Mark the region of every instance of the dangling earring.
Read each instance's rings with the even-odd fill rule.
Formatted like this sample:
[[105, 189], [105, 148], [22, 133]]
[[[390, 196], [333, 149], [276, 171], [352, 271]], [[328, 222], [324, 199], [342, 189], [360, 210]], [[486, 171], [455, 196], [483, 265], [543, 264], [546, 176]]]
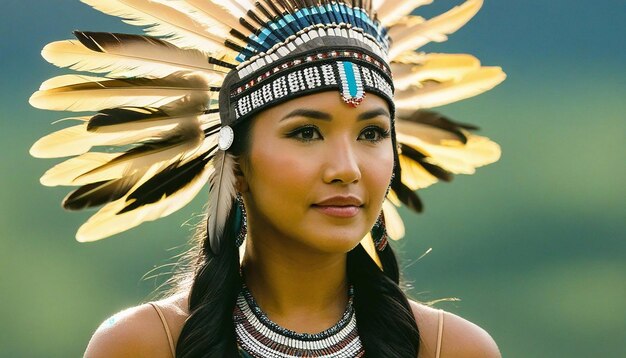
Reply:
[[247, 217], [243, 200], [241, 195], [238, 191], [235, 202], [237, 206], [236, 217], [234, 221], [233, 221], [235, 226], [234, 231], [232, 231], [236, 233], [236, 244], [239, 248], [243, 243], [246, 237], [247, 233]]
[[388, 241], [388, 237], [386, 229], [384, 215], [382, 210], [376, 222], [371, 231], [371, 235], [373, 239], [376, 250], [380, 252], [386, 248]]

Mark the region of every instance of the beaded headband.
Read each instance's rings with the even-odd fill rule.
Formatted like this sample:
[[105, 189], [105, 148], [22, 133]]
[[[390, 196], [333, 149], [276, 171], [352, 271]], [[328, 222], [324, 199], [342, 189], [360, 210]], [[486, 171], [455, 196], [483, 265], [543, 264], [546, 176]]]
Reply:
[[[146, 35], [75, 31], [76, 39], [50, 43], [41, 51], [44, 58], [57, 66], [103, 75], [98, 77], [75, 74], [59, 76], [45, 81], [29, 100], [35, 108], [92, 113], [68, 118], [79, 123], [42, 137], [31, 147], [31, 155], [45, 158], [72, 157], [48, 170], [40, 180], [46, 186], [79, 186], [63, 200], [63, 208], [74, 210], [101, 207], [75, 234], [79, 242], [98, 240], [171, 214], [187, 204], [209, 183], [208, 237], [212, 251], [219, 253], [225, 224], [235, 201], [235, 158], [227, 151], [235, 134], [231, 127], [263, 110], [293, 98], [323, 91], [336, 91], [348, 105], [357, 106], [369, 92], [387, 100], [394, 115], [397, 173], [383, 206], [389, 237], [397, 239], [404, 235], [404, 227], [395, 207], [403, 205], [420, 212], [423, 207], [415, 192], [440, 180], [449, 181], [454, 174], [472, 174], [477, 167], [497, 161], [501, 153], [498, 144], [471, 132], [478, 127], [456, 122], [427, 109], [471, 97], [494, 87], [506, 78], [500, 67], [483, 67], [472, 55], [423, 53], [414, 51], [430, 41], [441, 42], [471, 19], [482, 6], [482, 0], [469, 0], [430, 20], [409, 14], [415, 9], [434, 0], [81, 0], [102, 12], [123, 18], [125, 22], [145, 28]], [[372, 239], [367, 237], [361, 242], [375, 258]]]

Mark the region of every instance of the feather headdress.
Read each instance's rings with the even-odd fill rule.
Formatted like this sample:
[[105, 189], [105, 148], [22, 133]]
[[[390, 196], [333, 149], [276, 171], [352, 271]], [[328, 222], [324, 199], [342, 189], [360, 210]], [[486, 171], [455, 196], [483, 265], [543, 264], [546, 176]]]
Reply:
[[41, 109], [96, 113], [71, 118], [79, 123], [48, 135], [35, 142], [30, 153], [36, 157], [73, 157], [49, 169], [40, 180], [43, 185], [79, 186], [63, 200], [63, 208], [74, 210], [103, 206], [77, 232], [79, 242], [98, 240], [170, 214], [188, 204], [209, 181], [210, 191], [208, 231], [212, 250], [218, 254], [224, 225], [234, 199], [234, 157], [228, 153], [233, 125], [282, 100], [317, 91], [338, 90], [346, 103], [357, 106], [366, 92], [374, 92], [387, 100], [395, 112], [396, 154], [401, 175], [394, 180], [384, 208], [391, 238], [399, 239], [405, 231], [395, 207], [403, 205], [420, 212], [423, 206], [415, 192], [440, 180], [449, 181], [454, 174], [472, 174], [476, 168], [499, 160], [500, 150], [496, 143], [470, 132], [478, 128], [453, 121], [427, 109], [471, 97], [491, 89], [506, 78], [500, 67], [484, 67], [471, 55], [415, 52], [428, 42], [441, 42], [471, 19], [482, 6], [482, 0], [469, 0], [441, 15], [427, 20], [410, 13], [433, 0], [126, 0], [80, 0], [101, 12], [120, 17], [127, 23], [143, 27], [147, 35], [75, 31], [75, 39], [49, 43], [41, 55], [52, 64], [78, 71], [98, 74], [102, 77], [78, 74], [59, 76], [45, 81], [29, 102]]

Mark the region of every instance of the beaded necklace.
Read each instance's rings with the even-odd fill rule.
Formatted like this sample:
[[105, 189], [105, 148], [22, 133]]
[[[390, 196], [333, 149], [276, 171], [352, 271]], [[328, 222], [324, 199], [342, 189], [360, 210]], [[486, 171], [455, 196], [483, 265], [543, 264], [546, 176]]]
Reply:
[[298, 333], [282, 327], [270, 320], [260, 308], [244, 283], [238, 297], [233, 316], [238, 344], [241, 349], [251, 357], [266, 358], [307, 357], [328, 357], [343, 358], [364, 357], [364, 350], [358, 334], [353, 304], [353, 287], [350, 285], [348, 304], [340, 320], [333, 326], [321, 332], [313, 334], [305, 333]]

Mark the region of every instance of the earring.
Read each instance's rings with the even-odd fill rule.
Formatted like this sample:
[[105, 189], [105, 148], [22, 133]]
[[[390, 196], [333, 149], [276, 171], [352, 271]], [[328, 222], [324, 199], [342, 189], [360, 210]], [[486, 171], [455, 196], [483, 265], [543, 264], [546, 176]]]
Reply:
[[384, 215], [382, 210], [378, 218], [371, 231], [371, 235], [372, 237], [377, 251], [381, 252], [386, 248], [388, 241], [388, 237], [386, 229]]
[[239, 248], [243, 243], [246, 237], [247, 233], [247, 217], [243, 200], [241, 195], [238, 191], [236, 198], [235, 203], [233, 203], [237, 205], [236, 217], [234, 221], [235, 228], [234, 232], [236, 233], [236, 244]]

